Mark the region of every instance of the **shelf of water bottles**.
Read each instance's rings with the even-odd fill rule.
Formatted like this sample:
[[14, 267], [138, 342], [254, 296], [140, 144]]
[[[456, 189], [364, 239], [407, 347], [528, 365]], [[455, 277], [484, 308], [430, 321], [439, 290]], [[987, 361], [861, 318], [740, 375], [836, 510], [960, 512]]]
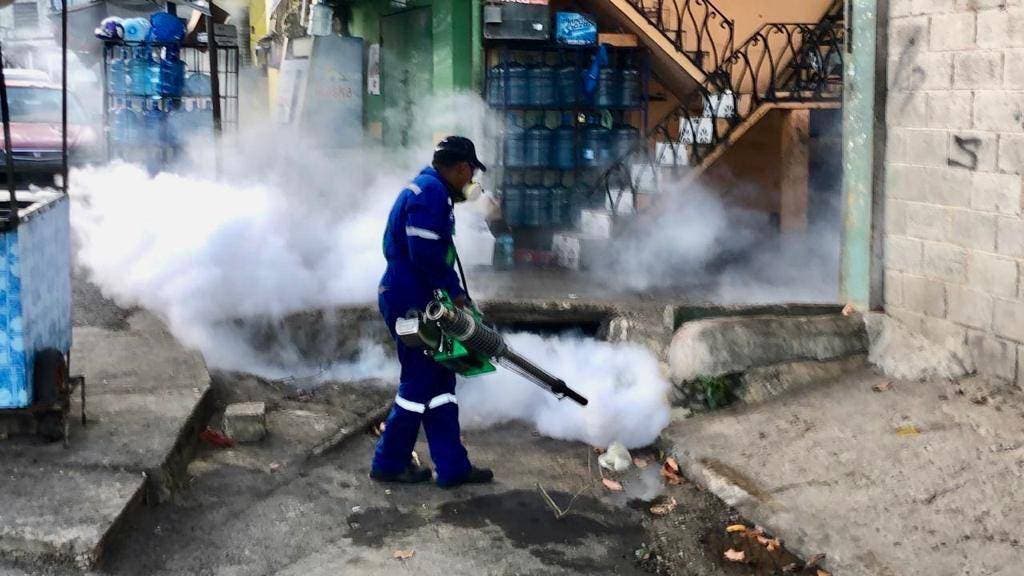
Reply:
[[608, 65], [600, 68], [588, 94], [585, 88], [585, 77], [597, 53], [597, 47], [577, 47], [513, 43], [506, 43], [498, 47], [498, 63], [488, 69], [486, 93], [489, 106], [504, 114], [503, 146], [498, 158], [504, 219], [511, 228], [569, 228], [577, 225], [582, 209], [604, 207], [605, 199], [590, 183], [614, 162], [627, 156], [642, 133], [628, 119], [632, 115], [636, 124], [644, 126], [646, 122], [648, 68], [645, 53], [636, 49], [609, 49]]
[[[111, 156], [134, 161], [167, 163], [174, 160], [184, 146], [212, 141], [214, 126], [213, 95], [207, 45], [185, 45], [174, 43], [136, 43], [109, 41], [105, 46], [106, 121], [108, 149]], [[230, 127], [238, 124], [238, 49], [232, 46], [218, 47], [218, 76], [222, 126]]]

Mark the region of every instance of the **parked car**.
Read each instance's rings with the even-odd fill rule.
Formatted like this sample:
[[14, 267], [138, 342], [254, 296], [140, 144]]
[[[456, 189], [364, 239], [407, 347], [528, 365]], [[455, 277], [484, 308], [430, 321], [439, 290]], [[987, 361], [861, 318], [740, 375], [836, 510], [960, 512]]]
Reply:
[[[61, 171], [61, 87], [24, 71], [7, 80], [7, 87], [11, 124], [11, 139], [16, 181], [20, 187], [32, 184], [43, 186], [52, 186]], [[67, 105], [69, 163], [76, 165], [102, 160], [102, 142], [98, 131], [73, 94], [69, 94]], [[7, 185], [7, 175], [3, 160], [3, 135], [0, 131], [0, 184]]]

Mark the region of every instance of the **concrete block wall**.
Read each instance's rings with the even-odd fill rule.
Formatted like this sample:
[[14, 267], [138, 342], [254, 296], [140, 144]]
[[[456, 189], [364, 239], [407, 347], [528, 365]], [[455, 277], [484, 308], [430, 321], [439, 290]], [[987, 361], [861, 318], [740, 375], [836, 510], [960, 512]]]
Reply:
[[886, 159], [885, 164], [885, 284], [884, 299], [887, 312], [935, 341], [967, 345], [980, 373], [1024, 385], [1024, 107], [1024, 0], [890, 0]]

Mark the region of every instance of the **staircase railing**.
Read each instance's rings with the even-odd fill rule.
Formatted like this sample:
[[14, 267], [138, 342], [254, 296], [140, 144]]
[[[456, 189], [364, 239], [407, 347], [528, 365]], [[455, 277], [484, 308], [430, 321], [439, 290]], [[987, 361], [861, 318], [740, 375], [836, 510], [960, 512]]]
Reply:
[[842, 19], [842, 3], [837, 0], [828, 16], [819, 24], [792, 24], [774, 23], [764, 25], [727, 58], [698, 89], [665, 116], [626, 154], [616, 159], [597, 182], [596, 191], [602, 191], [616, 207], [624, 195], [659, 187], [659, 178], [681, 177], [684, 171], [698, 166], [721, 145], [728, 140], [733, 131], [762, 106], [771, 103], [840, 101], [842, 97], [843, 50], [845, 30]]
[[702, 70], [706, 72], [717, 70], [733, 52], [735, 30], [734, 23], [709, 0], [626, 0], [638, 11], [672, 43], [676, 50], [684, 55]]

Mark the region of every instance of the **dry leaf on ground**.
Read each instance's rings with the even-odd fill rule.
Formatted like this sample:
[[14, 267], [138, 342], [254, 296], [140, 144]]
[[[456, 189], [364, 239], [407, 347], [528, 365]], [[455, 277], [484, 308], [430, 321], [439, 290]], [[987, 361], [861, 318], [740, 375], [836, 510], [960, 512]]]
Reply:
[[414, 557], [415, 551], [413, 550], [395, 550], [393, 553], [393, 558], [397, 559], [404, 560]]
[[774, 551], [781, 547], [781, 542], [776, 538], [768, 538], [764, 536], [758, 535], [757, 538], [758, 543], [765, 547], [770, 552]]
[[651, 507], [650, 512], [657, 516], [663, 516], [669, 514], [676, 508], [678, 504], [675, 498], [670, 498], [669, 500], [657, 505]]
[[669, 469], [678, 474], [680, 470], [679, 466], [676, 460], [672, 456], [665, 459], [665, 464]]
[[842, 310], [842, 315], [848, 317], [852, 315], [856, 312], [856, 307], [851, 303], [847, 303]]
[[731, 548], [726, 550], [724, 554], [725, 559], [734, 562], [743, 562], [745, 559], [745, 551], [738, 551]]
[[900, 436], [915, 436], [920, 434], [920, 432], [913, 424], [899, 426], [896, 430], [896, 434]]
[[642, 469], [647, 467], [650, 464], [646, 458], [638, 457], [633, 458], [633, 464], [638, 468]]
[[623, 491], [623, 487], [621, 483], [615, 480], [608, 478], [603, 478], [602, 481], [603, 485], [609, 490], [614, 492], [618, 492]]
[[806, 563], [806, 568], [816, 568], [818, 564], [826, 558], [826, 554], [820, 553], [812, 556]]
[[665, 461], [661, 469], [661, 474], [669, 484], [674, 485], [681, 484], [682, 478], [679, 473], [679, 467], [674, 458], [670, 457], [665, 460]]
[[881, 383], [877, 384], [872, 387], [872, 390], [876, 392], [883, 392], [892, 389], [892, 384], [889, 380]]
[[830, 576], [832, 575], [828, 572], [824, 570], [820, 569], [818, 569], [816, 575], [817, 576]]
[[276, 462], [274, 462], [269, 465], [269, 471], [273, 473], [279, 471], [281, 468], [281, 464]]
[[726, 532], [729, 533], [745, 532], [748, 528], [742, 524], [734, 524], [726, 527]]

